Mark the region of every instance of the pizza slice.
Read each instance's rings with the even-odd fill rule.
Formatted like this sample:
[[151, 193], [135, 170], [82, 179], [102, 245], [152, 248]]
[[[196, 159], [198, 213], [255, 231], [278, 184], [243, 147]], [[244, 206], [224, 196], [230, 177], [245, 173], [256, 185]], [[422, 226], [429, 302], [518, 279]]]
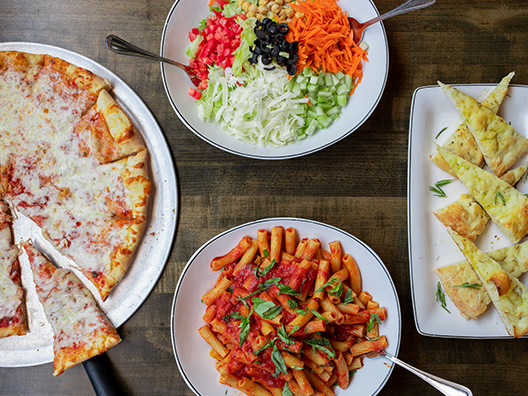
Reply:
[[47, 150], [54, 149], [58, 150], [71, 144], [72, 128], [96, 101], [100, 91], [109, 88], [108, 82], [85, 69], [71, 64], [63, 60], [48, 55], [44, 55], [43, 65], [36, 77], [31, 94], [25, 102], [25, 105], [21, 112], [21, 123], [18, 134], [26, 141], [27, 146], [23, 148], [26, 154], [39, 159]]
[[490, 217], [507, 236], [512, 243], [516, 243], [524, 237], [528, 232], [528, 198], [506, 182], [486, 171], [455, 155], [440, 147], [439, 146], [438, 150], [472, 195], [484, 209]]
[[19, 249], [14, 245], [11, 229], [11, 218], [7, 206], [4, 202], [0, 201], [0, 338], [16, 335], [22, 335], [26, 334], [27, 328], [27, 318], [24, 297], [24, 291], [22, 286], [20, 264], [18, 259], [19, 253]]
[[46, 317], [52, 327], [54, 335], [54, 376], [59, 375], [66, 370], [92, 357], [103, 353], [120, 342], [121, 340], [114, 326], [97, 304], [91, 293], [73, 273], [66, 269], [58, 269], [30, 243], [24, 241], [22, 245], [28, 256], [32, 271], [38, 298], [43, 306]]
[[494, 260], [478, 249], [472, 242], [450, 229], [448, 229], [449, 233], [464, 255], [476, 272], [487, 292], [509, 334], [517, 338], [522, 336], [528, 333], [528, 287], [512, 276], [506, 271]]
[[113, 98], [106, 90], [101, 90], [98, 96], [96, 104], [83, 116], [79, 123], [75, 126], [74, 133], [79, 141], [79, 153], [81, 158], [88, 157], [90, 154], [96, 157], [100, 164], [106, 164], [136, 153], [145, 148], [141, 138], [130, 120]]
[[42, 233], [61, 254], [73, 260], [76, 266], [88, 280], [92, 282], [100, 293], [102, 301], [106, 301], [111, 291], [123, 278], [131, 263], [144, 231], [145, 222], [141, 220], [127, 219], [116, 217], [108, 217], [92, 213], [89, 207], [82, 208], [72, 211], [61, 208], [49, 208], [41, 223]]
[[495, 114], [490, 110], [480, 104], [472, 97], [463, 93], [452, 87], [439, 82], [437, 82], [457, 109], [475, 138], [484, 156], [486, 163], [497, 176], [501, 176], [528, 151], [528, 139], [518, 132], [503, 119]]
[[[441, 147], [455, 154], [480, 167], [483, 167], [485, 163], [483, 155], [475, 139], [465, 123], [462, 123], [452, 135], [447, 140]], [[514, 75], [513, 71], [501, 80], [501, 81], [490, 94], [481, 104], [496, 114], [507, 92], [509, 84]], [[435, 155], [431, 156], [431, 160], [441, 169], [456, 177], [456, 175], [451, 169], [440, 153], [437, 152]]]
[[[491, 301], [486, 290], [482, 285], [478, 276], [470, 264], [467, 260], [450, 265], [435, 269], [433, 270], [438, 276], [446, 293], [465, 318], [474, 319], [486, 310], [488, 305]], [[517, 278], [522, 274], [528, 271], [528, 241], [485, 253], [498, 264], [507, 272], [512, 276]]]

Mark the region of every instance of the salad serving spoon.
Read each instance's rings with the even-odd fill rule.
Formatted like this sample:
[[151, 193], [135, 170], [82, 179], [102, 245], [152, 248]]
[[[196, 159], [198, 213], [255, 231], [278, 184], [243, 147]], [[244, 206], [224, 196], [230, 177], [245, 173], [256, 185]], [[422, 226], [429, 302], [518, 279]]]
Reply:
[[383, 356], [383, 357], [400, 366], [408, 370], [422, 379], [447, 396], [473, 396], [471, 390], [464, 386], [441, 378], [425, 372], [410, 365], [404, 362], [382, 349], [382, 350], [377, 351], [371, 355], [366, 355], [369, 357]]
[[106, 47], [111, 51], [118, 54], [132, 56], [136, 56], [146, 58], [155, 61], [167, 63], [178, 67], [185, 71], [194, 85], [198, 86], [201, 81], [197, 76], [194, 70], [189, 66], [173, 60], [153, 54], [134, 45], [115, 35], [109, 35], [105, 40]]
[[387, 12], [379, 16], [362, 23], [351, 17], [348, 17], [349, 23], [354, 35], [353, 39], [356, 44], [360, 43], [362, 39], [364, 30], [369, 26], [373, 24], [391, 17], [430, 6], [436, 2], [436, 0], [409, 0], [404, 3], [390, 11]]

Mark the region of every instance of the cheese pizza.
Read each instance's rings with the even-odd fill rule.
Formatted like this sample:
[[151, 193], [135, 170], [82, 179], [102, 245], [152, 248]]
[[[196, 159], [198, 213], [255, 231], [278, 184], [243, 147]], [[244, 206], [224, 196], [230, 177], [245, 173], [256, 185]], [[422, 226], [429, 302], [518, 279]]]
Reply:
[[34, 55], [16, 52], [2, 52], [0, 56], [0, 129], [0, 166], [2, 170], [3, 197], [19, 211], [33, 220], [59, 252], [74, 260], [81, 270], [100, 292], [103, 301], [107, 299], [111, 290], [124, 276], [143, 233], [151, 187], [147, 167], [147, 152], [140, 137], [130, 120], [108, 92], [110, 87], [107, 81], [86, 70], [49, 55]]
[[[53, 56], [12, 51], [0, 52], [0, 337], [26, 334], [27, 324], [23, 285], [20, 280], [19, 250], [13, 241], [11, 217], [17, 213], [25, 215], [41, 228], [42, 234], [59, 253], [72, 260], [84, 276], [95, 285], [102, 301], [106, 301], [113, 289], [124, 277], [142, 237], [146, 223], [151, 184], [148, 172], [148, 153], [140, 135], [121, 107], [112, 96], [109, 82], [85, 69]], [[96, 300], [75, 276], [65, 269], [57, 269], [31, 245], [23, 242], [29, 257], [38, 296], [55, 334], [55, 375], [76, 364], [115, 345], [120, 339], [112, 325], [97, 305]]]

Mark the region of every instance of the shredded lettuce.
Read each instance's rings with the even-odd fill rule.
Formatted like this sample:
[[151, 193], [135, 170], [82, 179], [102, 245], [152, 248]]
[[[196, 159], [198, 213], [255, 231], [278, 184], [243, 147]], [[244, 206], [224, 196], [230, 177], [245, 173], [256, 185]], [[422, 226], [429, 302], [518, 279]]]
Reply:
[[269, 147], [280, 147], [304, 137], [303, 128], [305, 124], [304, 114], [306, 110], [308, 100], [298, 92], [294, 92], [288, 78], [287, 72], [282, 68], [276, 67], [272, 70], [265, 70], [266, 66], [260, 62], [254, 66], [250, 65], [248, 71], [243, 73], [239, 76], [235, 76], [231, 69], [222, 70], [214, 67], [210, 72], [208, 88], [204, 91], [201, 99], [196, 102], [199, 108], [199, 114], [203, 119], [218, 122], [226, 132], [240, 140]]
[[240, 35], [241, 43], [234, 53], [235, 56], [232, 68], [234, 76], [239, 76], [246, 69], [249, 73], [252, 69], [249, 60], [252, 55], [250, 48], [254, 43], [257, 37], [254, 32], [254, 27], [256, 23], [257, 19], [252, 17], [245, 20], [241, 18], [237, 18], [237, 22], [243, 29]]

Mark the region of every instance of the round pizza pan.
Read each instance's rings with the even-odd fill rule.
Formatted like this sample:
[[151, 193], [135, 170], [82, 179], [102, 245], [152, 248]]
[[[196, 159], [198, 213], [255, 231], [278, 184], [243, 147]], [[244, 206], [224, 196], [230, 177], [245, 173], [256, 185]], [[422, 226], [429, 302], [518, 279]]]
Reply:
[[[157, 153], [149, 156], [149, 170], [152, 186], [145, 232], [129, 269], [122, 281], [112, 292], [106, 301], [102, 302], [95, 288], [75, 268], [75, 263], [59, 254], [42, 236], [35, 224], [22, 216], [15, 219], [14, 230], [16, 240], [31, 238], [39, 249], [48, 255], [57, 266], [70, 268], [93, 293], [102, 309], [117, 328], [130, 318], [146, 299], [157, 282], [169, 257], [175, 235], [178, 213], [178, 196], [176, 175], [170, 151], [162, 131], [153, 115], [138, 95], [118, 76], [100, 64], [84, 56], [62, 48], [35, 43], [19, 42], [0, 43], [0, 51], [12, 50], [38, 54], [49, 54], [86, 69], [109, 81], [112, 87], [111, 94], [129, 117], [141, 135], [150, 153]], [[53, 362], [53, 333], [37, 298], [27, 257], [23, 255], [20, 259], [22, 270], [22, 279], [26, 294], [26, 304], [28, 309], [29, 331], [27, 335], [8, 337], [0, 340], [0, 367], [13, 367], [30, 366]]]

